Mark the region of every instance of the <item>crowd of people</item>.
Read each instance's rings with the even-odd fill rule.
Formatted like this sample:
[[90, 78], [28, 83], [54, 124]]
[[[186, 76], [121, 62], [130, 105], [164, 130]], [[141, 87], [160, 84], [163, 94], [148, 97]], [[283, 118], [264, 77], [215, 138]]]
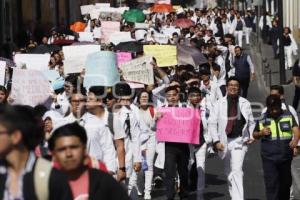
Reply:
[[[83, 85], [85, 70], [77, 74], [64, 74], [64, 55], [62, 50], [52, 50], [48, 69], [58, 71], [64, 82], [63, 87], [53, 91], [51, 106], [37, 105], [33, 108], [25, 105], [13, 105], [14, 99], [9, 96], [10, 82], [4, 87], [0, 86], [0, 100], [3, 105], [0, 109], [0, 152], [1, 158], [0, 197], [7, 200], [16, 199], [135, 199], [142, 194], [145, 199], [150, 199], [153, 188], [153, 182], [163, 179], [166, 188], [165, 193], [168, 200], [174, 199], [177, 191], [180, 199], [189, 199], [191, 192], [195, 192], [198, 200], [203, 199], [205, 184], [205, 162], [208, 154], [218, 154], [224, 162], [224, 171], [227, 177], [229, 192], [232, 200], [245, 200], [243, 185], [243, 163], [248, 147], [256, 140], [261, 140], [261, 152], [267, 200], [289, 199], [292, 181], [291, 170], [291, 161], [297, 153], [297, 147], [300, 134], [297, 113], [294, 108], [285, 103], [283, 87], [275, 85], [271, 87], [270, 94], [266, 100], [266, 107], [258, 121], [254, 119], [250, 103], [247, 99], [249, 83], [255, 79], [255, 67], [250, 56], [242, 48], [250, 44], [250, 36], [256, 22], [255, 16], [250, 8], [244, 12], [226, 8], [196, 9], [181, 9], [166, 13], [150, 13], [146, 15], [144, 23], [149, 25], [149, 29], [135, 29], [135, 23], [121, 20], [121, 31], [131, 33], [132, 38], [141, 44], [164, 45], [154, 36], [161, 34], [170, 36], [165, 44], [179, 46], [188, 46], [197, 50], [206, 57], [207, 61], [203, 64], [195, 66], [191, 64], [163, 67], [158, 66], [154, 57], [151, 63], [156, 83], [134, 90], [124, 79], [120, 70], [121, 81], [112, 87], [97, 84], [85, 89]], [[165, 107], [197, 109], [201, 114], [199, 144], [159, 141], [156, 137], [157, 123], [165, 115], [158, 110]], [[271, 40], [276, 58], [278, 53], [278, 19], [271, 20], [266, 14], [259, 21], [264, 36], [266, 29], [272, 34]], [[26, 53], [41, 45], [50, 45], [59, 40], [70, 41], [70, 37], [53, 29], [50, 36], [45, 36], [39, 46], [32, 39], [26, 48], [20, 49], [15, 53]], [[289, 29], [285, 28], [285, 47], [287, 59], [287, 68], [293, 66], [290, 61], [294, 42]], [[95, 28], [101, 28], [101, 21], [85, 14], [86, 26], [84, 31], [93, 32]], [[175, 22], [179, 19], [189, 20], [192, 24], [186, 27], [179, 27]], [[142, 56], [143, 51], [132, 52], [133, 59]], [[114, 45], [105, 45], [105, 50], [114, 51]], [[95, 38], [94, 44], [101, 44], [101, 38]], [[143, 31], [143, 37], [137, 38], [137, 32]], [[71, 38], [77, 40], [79, 35], [75, 33]], [[295, 83], [299, 83], [299, 76], [295, 78]], [[194, 174], [198, 179], [192, 180]]]

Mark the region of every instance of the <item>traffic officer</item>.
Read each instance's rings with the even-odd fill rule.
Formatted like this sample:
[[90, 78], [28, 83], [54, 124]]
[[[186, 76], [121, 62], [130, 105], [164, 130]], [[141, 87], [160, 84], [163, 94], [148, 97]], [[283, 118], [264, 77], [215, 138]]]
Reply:
[[253, 136], [256, 139], [261, 139], [261, 154], [264, 173], [267, 200], [290, 200], [290, 188], [292, 183], [291, 168], [291, 164], [293, 156], [293, 151], [297, 146], [299, 138], [299, 130], [295, 119], [291, 113], [282, 109], [282, 105], [280, 97], [273, 95], [269, 95], [266, 100], [267, 110], [265, 114], [262, 114], [262, 118], [257, 123]]

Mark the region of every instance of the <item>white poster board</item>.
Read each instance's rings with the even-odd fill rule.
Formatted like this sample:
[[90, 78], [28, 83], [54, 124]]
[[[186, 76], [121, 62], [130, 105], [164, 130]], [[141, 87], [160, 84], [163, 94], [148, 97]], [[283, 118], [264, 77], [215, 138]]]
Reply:
[[44, 75], [43, 72], [35, 70], [30, 70], [14, 68], [13, 73], [12, 82], [11, 97], [14, 101], [13, 100], [13, 104], [16, 104], [34, 106], [41, 104], [45, 104], [50, 97], [52, 92], [50, 83]]

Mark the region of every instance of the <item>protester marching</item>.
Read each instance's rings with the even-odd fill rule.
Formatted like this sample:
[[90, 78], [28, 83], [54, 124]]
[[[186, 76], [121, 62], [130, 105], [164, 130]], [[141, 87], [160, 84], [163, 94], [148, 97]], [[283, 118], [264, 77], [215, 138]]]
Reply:
[[[224, 173], [228, 182], [228, 190], [232, 200], [244, 200], [243, 165], [247, 151], [256, 140], [261, 141], [261, 152], [267, 200], [290, 200], [292, 180], [291, 165], [293, 157], [297, 155], [300, 136], [297, 110], [299, 99], [299, 60], [293, 68], [293, 80], [295, 84], [295, 98], [293, 106], [286, 105], [283, 88], [276, 85], [271, 87], [270, 95], [266, 100], [266, 107], [259, 118], [254, 118], [250, 102], [247, 98], [250, 83], [256, 79], [256, 67], [250, 55], [244, 49], [250, 45], [250, 38], [256, 22], [261, 30], [263, 40], [272, 44], [275, 59], [279, 53], [279, 41], [278, 18], [273, 18], [267, 13], [257, 20], [252, 7], [241, 11], [230, 8], [221, 8], [210, 5], [202, 5], [198, 8], [184, 8], [166, 1], [155, 1], [149, 7], [139, 8], [134, 4], [116, 8], [105, 2], [80, 6], [82, 20], [74, 22], [63, 30], [54, 27], [39, 45], [32, 37], [26, 47], [21, 47], [13, 53], [13, 61], [6, 59], [0, 60], [0, 152], [1, 156], [0, 175], [0, 197], [5, 200], [28, 199], [97, 199], [114, 200], [143, 198], [147, 200], [152, 199], [153, 191], [159, 180], [163, 180], [165, 199], [191, 199], [191, 194], [196, 194], [196, 200], [206, 199], [204, 195], [207, 156], [219, 155], [224, 163]], [[283, 41], [286, 59], [285, 70], [292, 69], [298, 48], [289, 27], [285, 27]]]

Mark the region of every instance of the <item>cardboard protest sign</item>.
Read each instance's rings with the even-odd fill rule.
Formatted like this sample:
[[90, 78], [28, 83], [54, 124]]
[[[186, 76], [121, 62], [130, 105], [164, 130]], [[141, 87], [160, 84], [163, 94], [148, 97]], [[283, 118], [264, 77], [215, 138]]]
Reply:
[[0, 61], [0, 85], [4, 86], [5, 85], [5, 81], [6, 67], [6, 62], [4, 61]]
[[157, 123], [157, 141], [170, 142], [186, 143], [193, 144], [199, 144], [200, 136], [200, 112], [198, 109], [186, 108], [167, 107], [165, 108], [159, 108], [157, 112], [163, 113], [162, 118], [159, 119]]
[[11, 96], [13, 100], [13, 104], [19, 104], [24, 105], [35, 106], [40, 104], [44, 104], [49, 98], [51, 96], [51, 92], [52, 92], [50, 84], [46, 77], [44, 76], [43, 72], [35, 70], [22, 69], [14, 68], [13, 71], [12, 83]]
[[132, 54], [128, 52], [118, 52], [116, 53], [117, 57], [117, 65], [119, 68], [121, 64], [128, 61], [132, 60]]
[[114, 45], [118, 45], [119, 43], [124, 42], [134, 41], [131, 37], [131, 33], [129, 32], [114, 32], [110, 34], [109, 37], [109, 42], [113, 43]]
[[108, 51], [104, 51], [95, 53], [89, 55], [86, 61], [86, 70], [84, 80], [84, 87], [88, 88], [92, 86], [98, 86], [96, 85], [105, 86], [112, 86], [116, 84], [116, 83], [120, 81], [120, 76], [117, 68], [116, 57], [115, 53]]
[[93, 11], [94, 5], [82, 5], [84, 6], [80, 6], [81, 14], [84, 15], [89, 14], [89, 13], [92, 9]]
[[112, 33], [117, 32], [121, 31], [120, 30], [120, 24], [119, 22], [109, 21], [102, 21], [101, 24], [102, 38], [104, 43], [109, 43], [109, 37]]
[[101, 51], [101, 46], [99, 45], [79, 45], [75, 46], [63, 46], [63, 50], [65, 58], [64, 63], [64, 72], [65, 74], [74, 73], [80, 73], [84, 67], [87, 56], [92, 53], [99, 52]]
[[16, 54], [14, 58], [14, 60], [16, 64], [19, 68], [23, 68], [42, 71], [48, 69], [48, 65], [50, 60], [50, 54]]
[[159, 67], [163, 67], [177, 65], [177, 51], [176, 46], [168, 45], [144, 45], [144, 51], [145, 55], [149, 55], [155, 57], [157, 64]]
[[153, 66], [151, 65], [152, 59], [152, 57], [150, 56], [145, 56], [138, 58], [124, 63], [120, 65], [120, 68], [122, 71], [123, 76], [126, 81], [130, 81], [134, 82], [141, 83], [148, 85], [150, 85], [154, 84], [154, 79]]
[[92, 32], [78, 32], [79, 34], [79, 39], [78, 37], [79, 42], [94, 42], [94, 37]]

